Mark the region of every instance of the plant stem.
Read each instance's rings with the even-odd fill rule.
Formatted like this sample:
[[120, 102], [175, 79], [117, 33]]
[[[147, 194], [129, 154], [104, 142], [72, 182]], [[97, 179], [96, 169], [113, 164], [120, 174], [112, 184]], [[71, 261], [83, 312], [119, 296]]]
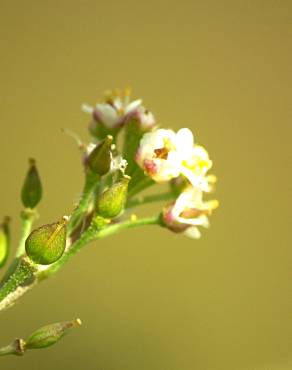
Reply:
[[21, 220], [22, 224], [21, 231], [21, 236], [15, 257], [18, 258], [24, 255], [25, 251], [25, 243], [27, 238], [31, 232], [32, 226], [34, 221], [36, 217], [36, 212], [35, 210], [25, 209], [21, 214]]
[[[155, 182], [149, 177], [145, 177], [147, 176], [143, 175], [144, 177], [134, 184], [134, 186], [129, 189], [128, 194], [128, 199], [132, 198], [133, 196], [151, 186], [155, 184]], [[134, 181], [134, 177], [133, 176], [132, 181]]]
[[28, 290], [37, 283], [53, 275], [81, 249], [90, 242], [94, 240], [102, 239], [126, 229], [148, 225], [161, 225], [160, 216], [137, 219], [131, 219], [104, 227], [109, 221], [97, 216], [89, 227], [81, 236], [56, 263], [52, 264], [46, 270], [39, 269], [37, 265], [33, 265], [28, 258], [24, 257], [20, 260], [19, 264], [14, 272], [3, 285], [0, 290], [0, 311], [6, 309]]
[[78, 225], [83, 216], [85, 215], [88, 210], [95, 189], [98, 185], [99, 176], [90, 172], [89, 171], [86, 175], [84, 187], [83, 191], [82, 196], [76, 208], [71, 216], [67, 227], [68, 234], [69, 236], [72, 232]]
[[149, 195], [147, 196], [142, 196], [135, 199], [131, 200], [127, 203], [127, 208], [132, 208], [137, 206], [142, 205], [149, 203], [164, 201], [171, 200], [175, 199], [175, 195], [171, 192], [165, 192], [167, 193]]
[[94, 226], [90, 226], [83, 234], [58, 261], [51, 266], [46, 270], [38, 274], [38, 280], [43, 280], [49, 276], [54, 274], [73, 256], [82, 248], [86, 245], [92, 241], [102, 239], [109, 236], [113, 235], [123, 230], [136, 227], [148, 225], [160, 225], [160, 220], [159, 216], [154, 216], [156, 217], [151, 217], [133, 220], [129, 220], [119, 223], [108, 226], [99, 230]]
[[0, 348], [0, 356], [11, 355], [16, 355], [20, 356], [24, 354], [25, 350], [25, 341], [22, 339], [15, 339], [12, 343], [4, 347]]
[[141, 226], [152, 225], [160, 225], [160, 216], [152, 216], [154, 217], [150, 217], [132, 220], [128, 220], [120, 223], [114, 224], [110, 226], [99, 231], [96, 235], [94, 239], [95, 240], [104, 238], [115, 234], [123, 230], [124, 230]]
[[26, 280], [33, 277], [36, 270], [35, 266], [26, 258], [22, 258], [13, 274], [12, 274], [0, 289], [0, 311], [6, 308], [10, 303], [9, 295], [14, 293]]
[[11, 264], [2, 279], [0, 286], [3, 285], [14, 272], [18, 265], [21, 258], [22, 257], [24, 256], [25, 252], [25, 243], [27, 238], [31, 232], [32, 227], [33, 223], [37, 216], [37, 214], [36, 210], [30, 209], [24, 209], [21, 213], [21, 235], [19, 243], [16, 251], [15, 256], [11, 263]]

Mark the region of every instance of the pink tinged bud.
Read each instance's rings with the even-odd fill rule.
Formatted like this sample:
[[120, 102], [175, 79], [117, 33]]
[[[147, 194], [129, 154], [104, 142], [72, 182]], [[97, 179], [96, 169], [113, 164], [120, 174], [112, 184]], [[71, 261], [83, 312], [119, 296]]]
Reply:
[[152, 112], [149, 111], [142, 106], [140, 106], [131, 112], [127, 114], [125, 120], [128, 121], [133, 119], [138, 122], [139, 127], [143, 132], [151, 130], [156, 124], [156, 121], [154, 116]]
[[157, 163], [154, 162], [156, 161], [145, 159], [143, 163], [145, 172], [149, 175], [152, 176], [158, 173], [158, 167]]
[[162, 215], [162, 219], [165, 226], [172, 231], [176, 233], [180, 233], [185, 231], [189, 226], [190, 225], [186, 225], [177, 221], [172, 211], [173, 211], [173, 204], [164, 209]]

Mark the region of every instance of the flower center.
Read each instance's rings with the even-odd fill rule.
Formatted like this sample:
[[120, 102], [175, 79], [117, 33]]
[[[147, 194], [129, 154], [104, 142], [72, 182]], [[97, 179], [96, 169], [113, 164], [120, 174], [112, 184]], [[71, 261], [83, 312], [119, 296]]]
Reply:
[[169, 151], [166, 147], [162, 147], [164, 148], [155, 149], [154, 152], [156, 156], [156, 158], [167, 160]]

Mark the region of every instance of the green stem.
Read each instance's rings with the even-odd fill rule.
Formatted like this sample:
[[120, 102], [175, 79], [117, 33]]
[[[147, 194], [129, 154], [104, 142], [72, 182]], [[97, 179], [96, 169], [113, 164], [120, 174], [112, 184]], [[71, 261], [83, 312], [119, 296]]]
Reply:
[[18, 265], [21, 258], [22, 257], [24, 256], [25, 252], [25, 243], [27, 238], [31, 232], [33, 223], [37, 216], [37, 214], [36, 210], [30, 209], [24, 209], [21, 213], [21, 235], [19, 243], [16, 251], [15, 256], [8, 269], [2, 279], [1, 284], [2, 286], [14, 272]]
[[31, 232], [32, 226], [34, 221], [36, 217], [36, 212], [35, 210], [25, 209], [21, 214], [21, 220], [22, 224], [21, 229], [21, 236], [15, 257], [18, 258], [23, 256], [25, 252], [25, 243], [27, 238]]
[[133, 196], [151, 186], [155, 184], [155, 182], [149, 177], [147, 177], [144, 175], [145, 176], [132, 187], [129, 189], [128, 194], [128, 199], [132, 198]]
[[95, 240], [104, 238], [115, 234], [121, 231], [126, 229], [149, 225], [160, 225], [160, 216], [152, 216], [154, 217], [150, 217], [132, 220], [128, 220], [120, 223], [114, 224], [110, 226], [99, 231], [96, 235], [94, 239]]
[[17, 268], [14, 272], [0, 289], [0, 311], [6, 309], [12, 304], [23, 294], [32, 287], [35, 283], [43, 280], [54, 274], [82, 248], [90, 242], [96, 240], [104, 238], [115, 234], [123, 230], [136, 227], [148, 225], [161, 225], [160, 216], [156, 216], [139, 219], [132, 219], [104, 227], [106, 220], [99, 218], [94, 220], [90, 226], [81, 236], [57, 262], [50, 266], [46, 270], [40, 271], [26, 258], [22, 258]]
[[128, 166], [127, 164], [127, 169], [126, 171], [128, 175], [132, 177], [133, 174], [138, 167], [138, 166], [135, 160], [135, 155], [137, 151], [141, 137], [143, 136], [143, 131], [142, 131], [140, 123], [136, 119], [132, 119], [126, 123], [124, 133], [124, 139], [123, 158], [127, 159]]
[[132, 208], [137, 206], [155, 202], [166, 201], [175, 199], [175, 195], [171, 192], [166, 192], [166, 193], [150, 195], [146, 196], [142, 196], [135, 199], [129, 200], [129, 202], [127, 204], [127, 208]]
[[99, 176], [90, 172], [89, 171], [86, 175], [85, 183], [82, 196], [76, 208], [71, 216], [67, 227], [68, 233], [69, 236], [72, 232], [78, 225], [80, 221], [85, 215], [87, 211], [92, 200], [92, 199], [95, 189], [98, 185]]
[[11, 275], [1, 288], [0, 291], [0, 311], [6, 307], [5, 299], [7, 299], [8, 297], [7, 304], [8, 306], [9, 304], [9, 295], [15, 292], [17, 289], [19, 287], [28, 279], [33, 277], [35, 270], [36, 272], [35, 268], [28, 259], [24, 258], [22, 258], [13, 274]]

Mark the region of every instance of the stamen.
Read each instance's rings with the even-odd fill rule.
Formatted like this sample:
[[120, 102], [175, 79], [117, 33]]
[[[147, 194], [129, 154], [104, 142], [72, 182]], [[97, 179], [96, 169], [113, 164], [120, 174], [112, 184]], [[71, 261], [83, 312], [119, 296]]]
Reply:
[[162, 159], [167, 160], [169, 151], [168, 150], [168, 149], [164, 147], [164, 148], [155, 149], [154, 152], [156, 156], [156, 158], [158, 158]]

